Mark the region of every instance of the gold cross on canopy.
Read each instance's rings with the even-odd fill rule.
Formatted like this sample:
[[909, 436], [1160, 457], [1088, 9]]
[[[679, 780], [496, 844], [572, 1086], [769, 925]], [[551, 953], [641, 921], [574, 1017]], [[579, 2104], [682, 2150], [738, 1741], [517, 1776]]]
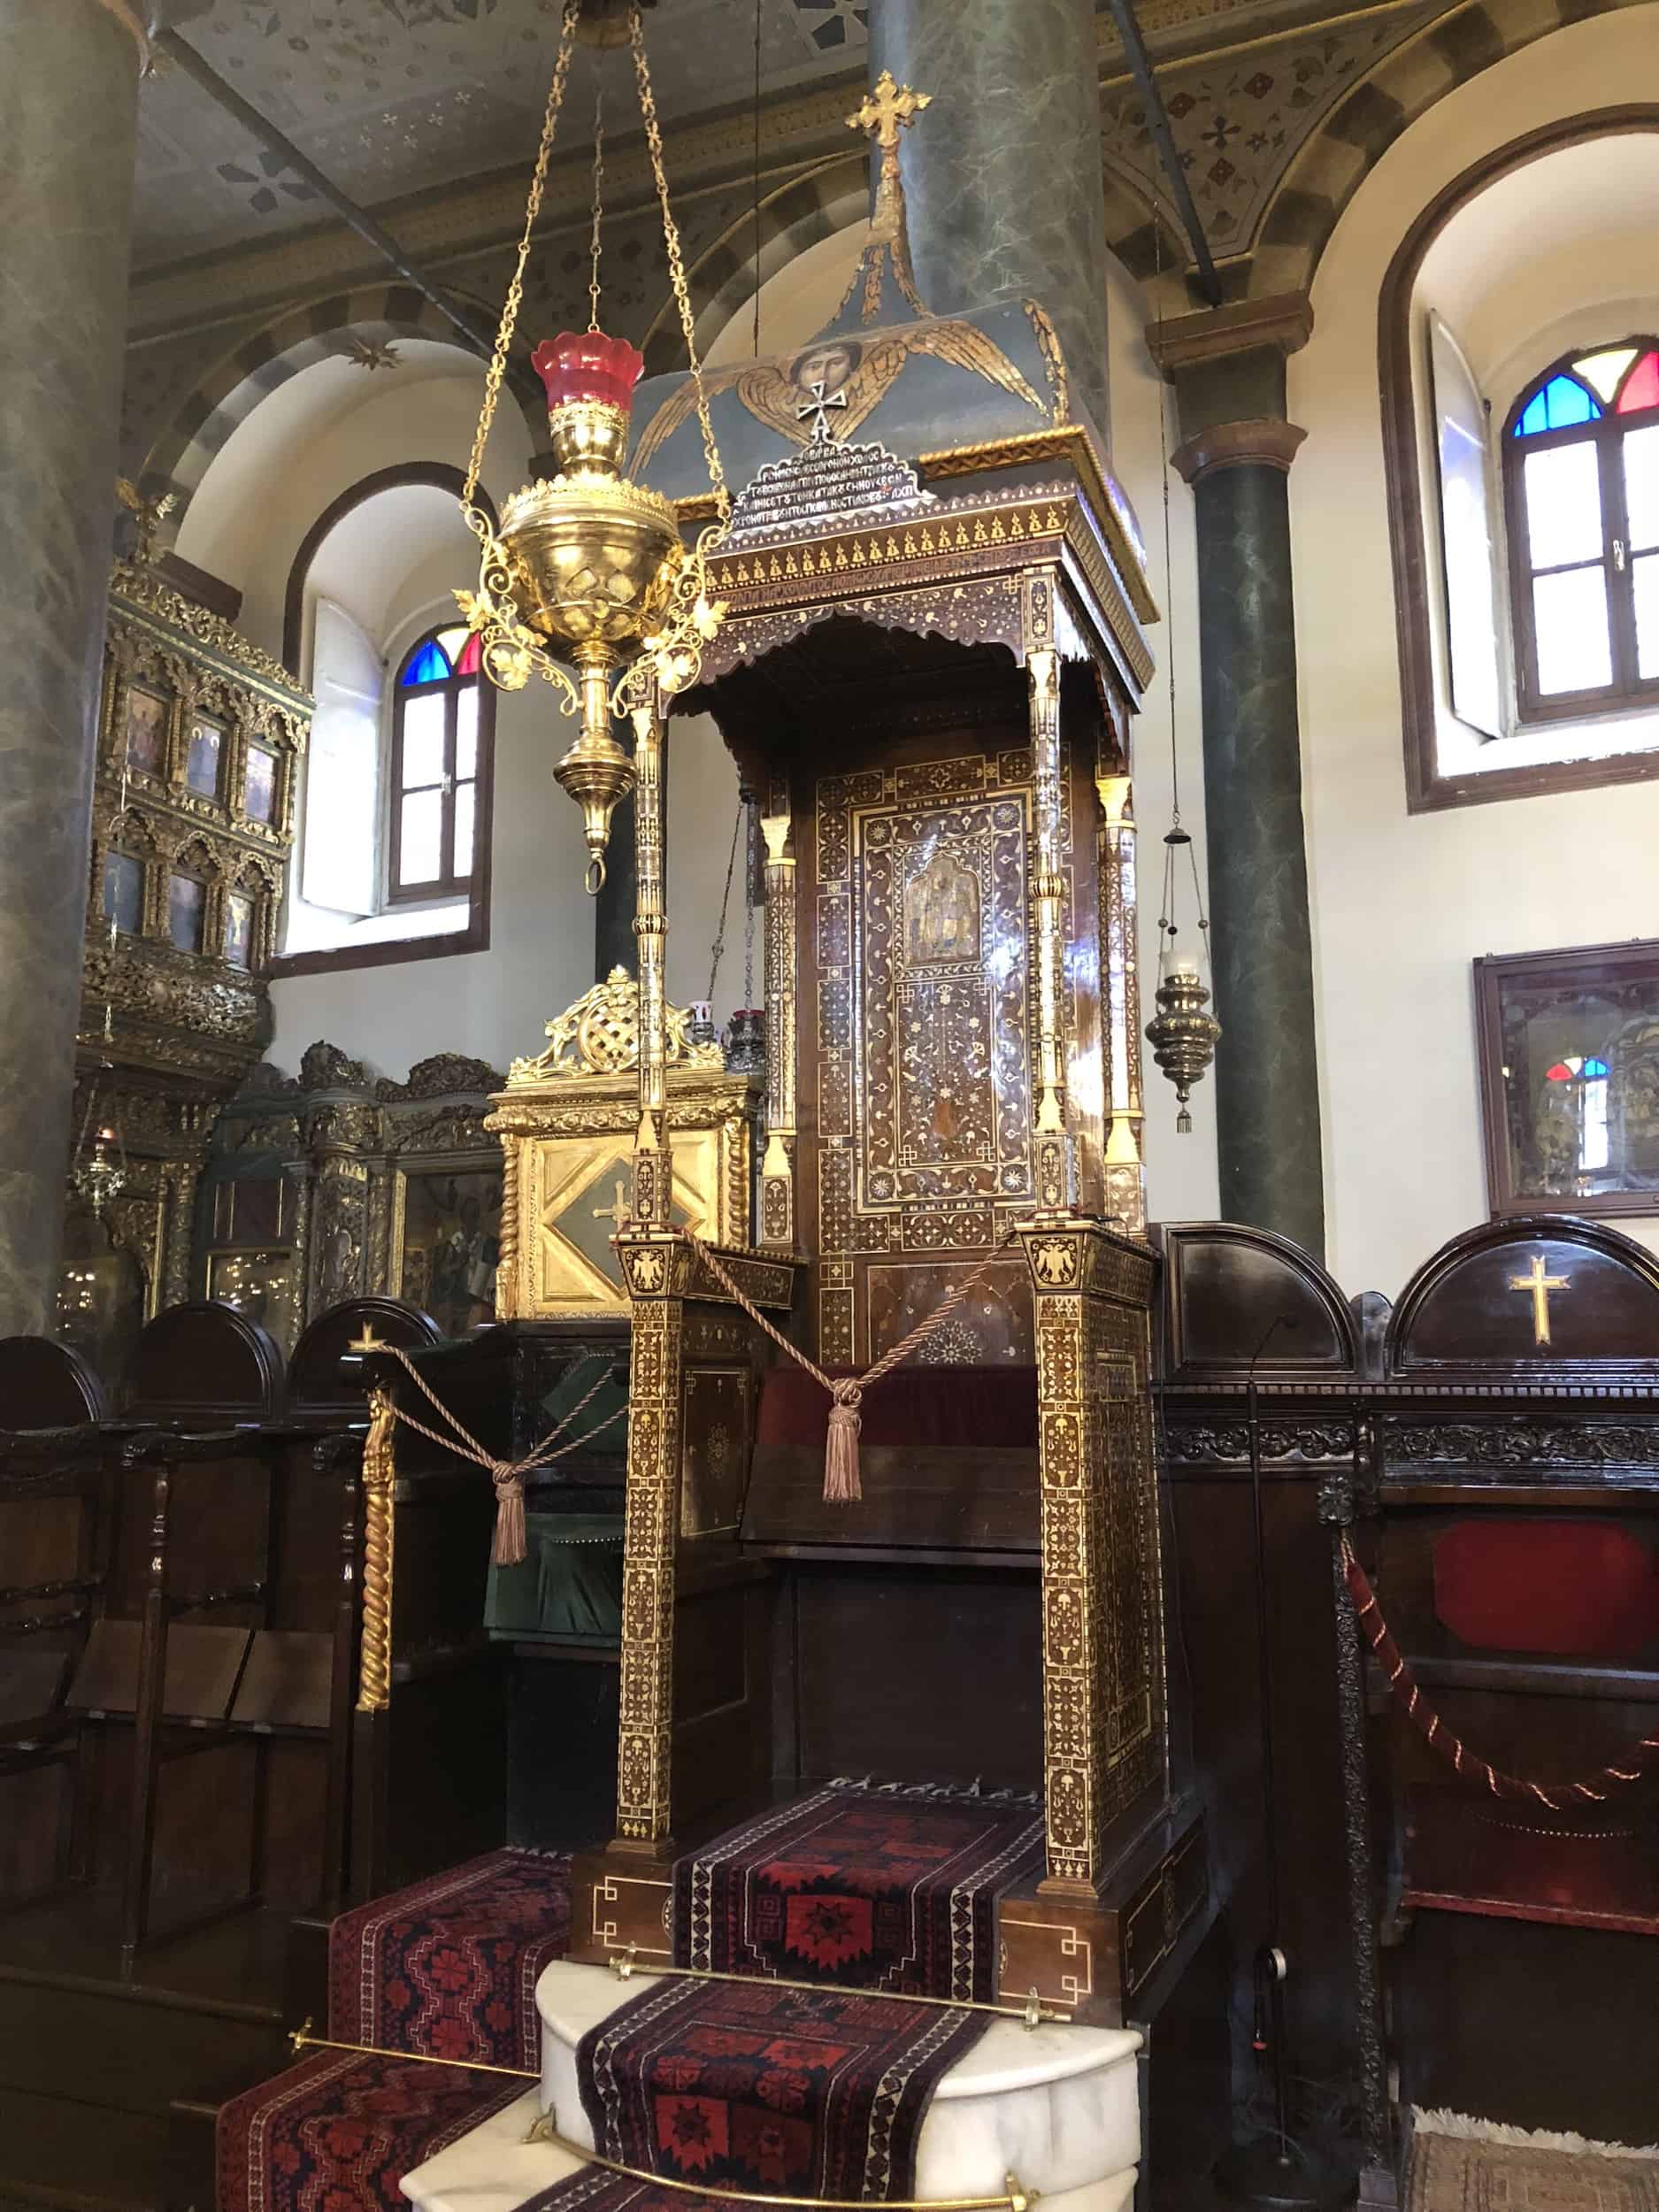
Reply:
[[1548, 1273], [1544, 1255], [1535, 1252], [1529, 1274], [1509, 1277], [1509, 1286], [1511, 1292], [1530, 1292], [1532, 1301], [1535, 1346], [1548, 1345], [1551, 1340], [1548, 1294], [1551, 1290], [1566, 1290], [1571, 1279], [1563, 1275], [1553, 1276]]
[[613, 1204], [609, 1209], [591, 1209], [593, 1218], [611, 1221], [618, 1232], [628, 1217], [626, 1201], [626, 1182], [619, 1176], [615, 1182]]
[[818, 380], [807, 387], [812, 397], [795, 408], [796, 420], [813, 418], [811, 438], [813, 443], [831, 442], [833, 436], [827, 411], [833, 409], [845, 410], [849, 404], [846, 390], [842, 389], [826, 396], [825, 381]]
[[885, 154], [896, 150], [900, 127], [909, 126], [918, 112], [931, 104], [932, 95], [914, 92], [911, 88], [896, 86], [890, 72], [883, 70], [872, 93], [866, 94], [858, 110], [846, 119], [848, 127], [870, 135]]
[[364, 1355], [387, 1348], [382, 1340], [378, 1338], [374, 1331], [372, 1317], [365, 1317], [361, 1336], [349, 1341], [346, 1348], [350, 1352]]

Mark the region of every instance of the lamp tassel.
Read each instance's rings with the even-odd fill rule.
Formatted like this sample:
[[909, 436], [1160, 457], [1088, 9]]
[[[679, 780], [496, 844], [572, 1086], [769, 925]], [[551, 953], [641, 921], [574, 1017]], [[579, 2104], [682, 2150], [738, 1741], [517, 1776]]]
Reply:
[[823, 1496], [825, 1502], [835, 1504], [862, 1501], [859, 1455], [861, 1384], [851, 1379], [841, 1379], [832, 1385], [833, 1398], [828, 1421]]

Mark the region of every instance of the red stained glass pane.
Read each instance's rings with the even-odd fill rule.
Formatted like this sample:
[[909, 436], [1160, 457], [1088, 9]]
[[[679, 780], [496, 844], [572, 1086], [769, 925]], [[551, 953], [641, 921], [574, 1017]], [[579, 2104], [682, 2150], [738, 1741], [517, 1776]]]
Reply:
[[1615, 411], [1623, 414], [1659, 406], [1659, 352], [1648, 351], [1632, 368], [1621, 390]]
[[479, 634], [473, 633], [469, 636], [456, 664], [456, 672], [459, 675], [472, 675], [479, 672], [481, 663], [481, 641]]

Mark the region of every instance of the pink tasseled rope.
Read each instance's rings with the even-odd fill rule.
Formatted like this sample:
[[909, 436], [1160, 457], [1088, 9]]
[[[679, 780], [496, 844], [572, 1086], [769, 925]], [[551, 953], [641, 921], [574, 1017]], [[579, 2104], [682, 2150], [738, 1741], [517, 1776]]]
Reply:
[[832, 1378], [780, 1332], [747, 1296], [714, 1252], [690, 1231], [682, 1227], [680, 1233], [704, 1265], [744, 1311], [789, 1357], [816, 1379], [832, 1396], [826, 1439], [823, 1499], [832, 1504], [862, 1501], [859, 1449], [862, 1399], [864, 1392], [904, 1360], [948, 1321], [980, 1282], [1016, 1233], [1010, 1228], [974, 1271], [946, 1294], [937, 1309], [859, 1377]]
[[444, 1448], [472, 1461], [490, 1474], [496, 1498], [496, 1516], [491, 1558], [497, 1566], [521, 1563], [526, 1551], [524, 1485], [526, 1475], [584, 1445], [626, 1415], [626, 1403], [581, 1436], [562, 1445], [557, 1441], [608, 1379], [609, 1361], [586, 1393], [545, 1438], [526, 1457], [515, 1462], [497, 1460], [484, 1449], [435, 1394], [405, 1352], [396, 1347], [383, 1346], [378, 1348], [399, 1362], [453, 1432], [447, 1437], [388, 1401], [392, 1417]]

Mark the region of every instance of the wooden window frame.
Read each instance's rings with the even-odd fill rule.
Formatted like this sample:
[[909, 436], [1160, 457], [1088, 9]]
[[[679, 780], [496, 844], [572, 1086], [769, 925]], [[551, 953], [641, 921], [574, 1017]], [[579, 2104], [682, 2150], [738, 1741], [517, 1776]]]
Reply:
[[[1638, 671], [1633, 568], [1620, 449], [1632, 430], [1659, 427], [1659, 405], [1623, 415], [1605, 411], [1594, 420], [1517, 437], [1514, 430], [1527, 405], [1557, 374], [1572, 374], [1571, 363], [1594, 354], [1633, 346], [1640, 356], [1659, 345], [1654, 337], [1629, 336], [1576, 347], [1528, 382], [1503, 422], [1501, 456], [1518, 718], [1523, 726], [1659, 704], [1659, 675], [1643, 680]], [[1530, 566], [1525, 464], [1532, 454], [1579, 444], [1592, 445], [1597, 451], [1602, 530], [1601, 571], [1607, 591], [1613, 676], [1609, 684], [1569, 693], [1542, 694], [1538, 687], [1537, 640], [1532, 586], [1536, 577], [1556, 572]], [[1599, 565], [1589, 560], [1555, 565], [1562, 572]]]
[[1562, 149], [1611, 135], [1659, 131], [1659, 103], [1630, 103], [1557, 119], [1484, 155], [1449, 182], [1419, 214], [1395, 250], [1379, 290], [1377, 328], [1380, 412], [1394, 575], [1407, 810], [1410, 813], [1659, 779], [1659, 749], [1644, 748], [1571, 760], [1448, 772], [1439, 755], [1439, 704], [1432, 650], [1432, 615], [1425, 521], [1431, 511], [1424, 490], [1417, 396], [1422, 384], [1414, 360], [1413, 295], [1423, 261], [1444, 227], [1467, 203], [1506, 174]]
[[[471, 895], [479, 864], [479, 847], [488, 778], [487, 760], [493, 756], [495, 689], [480, 672], [464, 677], [454, 674], [418, 686], [405, 686], [396, 680], [393, 692], [393, 726], [388, 788], [389, 825], [388, 870], [384, 909]], [[401, 823], [406, 788], [403, 772], [405, 714], [410, 703], [432, 695], [442, 695], [445, 702], [442, 783], [440, 787], [420, 786], [416, 789], [442, 789], [441, 849], [444, 864], [439, 877], [408, 885], [401, 884]], [[473, 784], [473, 849], [466, 874], [456, 872], [454, 846], [458, 708], [463, 691], [470, 684], [478, 698], [477, 743]], [[435, 628], [422, 634], [403, 655], [400, 669], [440, 632]]]

